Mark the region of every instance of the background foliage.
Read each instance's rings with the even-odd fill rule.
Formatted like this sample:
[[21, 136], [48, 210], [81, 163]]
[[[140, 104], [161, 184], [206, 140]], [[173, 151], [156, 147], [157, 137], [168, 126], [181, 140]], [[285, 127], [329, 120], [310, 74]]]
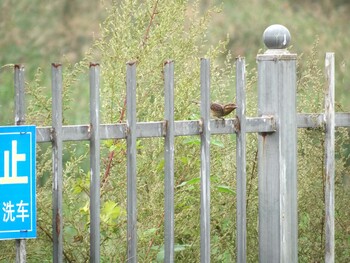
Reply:
[[[210, 57], [212, 64], [212, 101], [228, 102], [234, 100], [234, 56], [246, 55], [247, 63], [248, 116], [256, 116], [256, 78], [255, 57], [262, 47], [261, 35], [267, 25], [281, 22], [291, 30], [293, 41], [292, 50], [299, 53], [298, 68], [298, 112], [323, 112], [324, 83], [323, 58], [326, 48], [337, 53], [337, 83], [342, 89], [337, 90], [338, 111], [350, 109], [346, 60], [348, 39], [342, 37], [349, 29], [345, 24], [348, 7], [346, 2], [313, 1], [224, 1], [216, 7], [208, 8], [212, 1], [115, 1], [111, 3], [94, 3], [71, 1], [63, 1], [48, 5], [39, 0], [14, 3], [4, 0], [0, 26], [7, 35], [2, 40], [3, 53], [1, 65], [17, 62], [26, 63], [28, 79], [27, 86], [28, 104], [27, 124], [51, 125], [50, 75], [49, 60], [64, 60], [64, 124], [89, 123], [87, 61], [100, 61], [103, 81], [101, 95], [103, 123], [124, 122], [125, 76], [125, 61], [137, 60], [137, 121], [161, 120], [163, 116], [163, 87], [162, 70], [164, 59], [175, 59], [175, 116], [177, 120], [199, 118], [199, 107], [190, 101], [199, 99], [199, 57]], [[299, 220], [299, 262], [322, 262], [324, 251], [324, 214], [323, 131], [321, 127], [316, 130], [298, 130]], [[138, 249], [140, 262], [161, 261], [163, 249], [163, 221], [164, 179], [163, 140], [159, 138], [138, 140], [137, 172], [138, 176]], [[126, 145], [124, 140], [106, 140], [101, 150], [101, 262], [122, 262], [126, 260]], [[235, 135], [214, 135], [211, 144], [211, 218], [212, 262], [235, 262]], [[65, 143], [64, 160], [64, 254], [67, 262], [87, 262], [89, 253], [89, 170], [87, 142]], [[198, 137], [176, 137], [175, 209], [176, 257], [177, 262], [199, 262], [199, 142]], [[52, 214], [51, 205], [51, 145], [41, 143], [38, 147], [38, 239], [27, 241], [28, 262], [51, 262], [51, 218]], [[349, 136], [346, 129], [337, 129], [336, 198], [336, 262], [346, 262], [350, 255], [350, 227], [348, 202], [349, 194]], [[258, 262], [258, 235], [256, 134], [248, 134], [247, 190], [248, 262]], [[3, 66], [0, 72], [0, 90], [1, 124], [13, 124], [12, 112], [8, 109], [12, 109], [11, 67]], [[10, 241], [1, 243], [0, 262], [8, 262], [14, 259], [14, 244]], [[32, 15], [15, 15], [28, 12]]]

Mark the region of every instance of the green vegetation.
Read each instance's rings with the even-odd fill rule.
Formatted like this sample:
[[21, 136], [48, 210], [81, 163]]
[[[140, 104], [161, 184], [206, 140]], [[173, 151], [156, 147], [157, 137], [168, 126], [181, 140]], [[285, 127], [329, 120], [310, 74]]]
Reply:
[[[288, 26], [292, 35], [293, 50], [301, 54], [298, 61], [298, 112], [321, 112], [323, 108], [323, 59], [325, 48], [337, 52], [337, 83], [349, 83], [345, 62], [347, 38], [332, 41], [349, 30], [345, 25], [347, 6], [339, 1], [330, 9], [326, 0], [320, 4], [283, 1], [226, 1], [219, 7], [211, 8], [201, 15], [200, 3], [184, 0], [170, 1], [114, 1], [106, 10], [73, 1], [63, 1], [44, 8], [38, 0], [28, 4], [14, 4], [4, 0], [4, 7], [32, 11], [38, 21], [30, 20], [31, 16], [14, 17], [8, 10], [5, 24], [0, 24], [0, 28], [8, 29], [13, 22], [22, 33], [31, 28], [35, 39], [42, 35], [46, 41], [32, 43], [33, 54], [30, 49], [16, 50], [16, 45], [7, 44], [1, 64], [18, 62], [23, 57], [28, 69], [28, 90], [27, 123], [50, 126], [51, 116], [49, 58], [66, 61], [64, 69], [64, 123], [77, 124], [88, 123], [88, 61], [100, 61], [103, 83], [101, 93], [103, 123], [114, 123], [125, 120], [123, 113], [125, 93], [125, 61], [137, 60], [137, 121], [161, 120], [163, 116], [163, 87], [162, 70], [164, 59], [174, 59], [176, 80], [175, 101], [175, 119], [199, 119], [199, 106], [189, 101], [199, 99], [199, 57], [209, 57], [212, 62], [212, 100], [227, 102], [234, 100], [234, 74], [233, 57], [239, 55], [247, 56], [247, 80], [248, 116], [256, 116], [256, 81], [255, 56], [263, 46], [261, 39], [262, 32], [269, 24], [280, 23]], [[299, 186], [299, 262], [324, 262], [324, 213], [323, 132], [321, 128], [316, 130], [299, 130], [298, 162]], [[163, 187], [164, 177], [163, 138], [138, 139], [137, 173], [138, 177], [138, 250], [140, 263], [161, 261], [163, 253], [164, 196]], [[213, 262], [235, 262], [236, 197], [235, 192], [235, 135], [217, 135], [212, 137], [211, 156], [211, 240]], [[122, 262], [126, 260], [126, 145], [124, 140], [102, 142], [101, 157], [101, 262]], [[199, 206], [200, 202], [199, 181], [199, 137], [176, 137], [175, 210], [176, 262], [199, 262]], [[88, 142], [65, 143], [64, 162], [64, 254], [67, 262], [89, 262], [89, 191]], [[51, 148], [47, 143], [38, 147], [38, 238], [27, 242], [27, 262], [52, 262], [51, 225], [52, 171]], [[348, 207], [349, 191], [345, 183], [349, 177], [349, 150], [345, 147], [350, 138], [346, 129], [337, 129], [336, 198], [336, 262], [346, 262], [350, 255], [350, 212]], [[257, 203], [257, 134], [248, 134], [247, 157], [247, 188], [248, 262], [258, 262]], [[0, 99], [1, 111], [12, 106], [5, 104], [13, 96], [7, 87], [12, 84], [8, 66], [0, 69]], [[98, 18], [104, 18], [99, 34], [89, 49], [89, 40], [82, 39], [81, 49], [75, 31], [75, 25], [92, 30], [97, 24]], [[14, 261], [14, 242], [2, 242], [0, 250], [0, 262]], [[343, 104], [350, 95], [338, 92], [338, 110], [349, 109], [350, 105]], [[11, 124], [11, 111], [0, 116], [0, 123]], [[56, 31], [57, 19], [63, 19], [68, 26]], [[95, 26], [88, 27], [92, 13], [96, 20]], [[44, 32], [34, 30], [38, 25], [47, 25]], [[50, 38], [61, 39], [63, 43], [47, 42]], [[19, 34], [11, 31], [10, 42]], [[74, 53], [61, 59], [60, 54]], [[78, 10], [85, 7], [86, 14]], [[90, 33], [79, 33], [85, 37]], [[80, 59], [76, 64], [68, 63]]]

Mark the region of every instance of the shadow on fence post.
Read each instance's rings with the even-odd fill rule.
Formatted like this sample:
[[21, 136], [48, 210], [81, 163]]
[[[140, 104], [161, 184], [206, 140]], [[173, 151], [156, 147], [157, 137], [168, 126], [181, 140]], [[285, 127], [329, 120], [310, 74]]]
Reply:
[[286, 49], [290, 41], [290, 33], [286, 27], [279, 25], [272, 25], [265, 30], [263, 38], [268, 50], [263, 54], [257, 55], [258, 71], [258, 116], [275, 115], [277, 131], [273, 133], [260, 133], [258, 146], [259, 156], [258, 174], [259, 179], [259, 262], [274, 263], [298, 263], [297, 237], [297, 150], [296, 86], [296, 54], [292, 54]]

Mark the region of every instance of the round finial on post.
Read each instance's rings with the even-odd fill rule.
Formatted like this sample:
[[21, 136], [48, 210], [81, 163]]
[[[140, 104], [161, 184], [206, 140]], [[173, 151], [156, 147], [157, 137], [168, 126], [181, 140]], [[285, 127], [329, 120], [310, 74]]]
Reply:
[[266, 28], [263, 34], [263, 39], [264, 43], [268, 49], [283, 49], [287, 48], [290, 42], [291, 38], [290, 32], [289, 31], [285, 26], [277, 24], [275, 24]]

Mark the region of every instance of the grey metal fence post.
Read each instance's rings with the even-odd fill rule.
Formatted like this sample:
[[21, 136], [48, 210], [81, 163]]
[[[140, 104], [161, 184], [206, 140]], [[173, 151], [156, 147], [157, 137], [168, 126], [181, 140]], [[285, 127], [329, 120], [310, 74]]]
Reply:
[[136, 86], [136, 61], [127, 63], [126, 77], [127, 95], [127, 165], [127, 243], [128, 241], [127, 248], [127, 262], [134, 263], [138, 262], [137, 257], [137, 191], [136, 158]]
[[53, 164], [53, 209], [52, 227], [53, 237], [53, 262], [58, 263], [63, 262], [63, 229], [62, 206], [63, 177], [62, 156], [63, 147], [62, 136], [62, 72], [62, 65], [57, 63], [52, 63], [52, 134], [52, 144], [53, 152], [52, 150]]
[[174, 143], [175, 142], [174, 135], [174, 62], [169, 60], [165, 62], [164, 69], [164, 75], [165, 119], [165, 152], [164, 156], [165, 162], [164, 170], [165, 174], [164, 201], [165, 208], [164, 217], [164, 230], [165, 234], [164, 243], [164, 262], [169, 263], [174, 261], [174, 168], [174, 154], [175, 150]]
[[325, 263], [333, 263], [335, 260], [335, 228], [334, 224], [335, 208], [335, 191], [334, 187], [335, 167], [335, 115], [334, 108], [335, 100], [334, 102], [335, 90], [335, 79], [334, 64], [335, 62], [334, 53], [326, 53], [325, 64], [327, 87], [325, 97], [325, 180], [325, 239]]
[[201, 244], [200, 255], [201, 263], [210, 263], [210, 131], [210, 69], [210, 63], [209, 59], [201, 59], [200, 77], [201, 95], [201, 120], [202, 124], [201, 139], [201, 206], [200, 229], [200, 236]]
[[90, 174], [91, 172], [90, 181], [90, 262], [100, 262], [100, 131], [99, 133], [100, 125], [100, 102], [99, 90], [100, 88], [100, 66], [96, 63], [90, 63], [90, 117], [91, 121], [90, 128]]
[[[15, 96], [15, 125], [23, 125], [25, 122], [25, 82], [24, 75], [25, 69], [23, 65], [16, 65], [14, 66], [15, 72], [14, 76]], [[17, 239], [16, 242], [16, 263], [25, 263], [26, 261], [26, 251], [25, 240], [23, 239]]]
[[297, 131], [296, 98], [296, 54], [292, 54], [286, 49], [290, 41], [290, 33], [286, 27], [279, 25], [272, 25], [266, 29], [263, 36], [264, 42], [268, 49], [265, 53], [257, 55], [258, 71], [258, 116], [275, 115], [277, 130], [273, 133], [259, 133], [258, 148], [259, 202], [259, 256], [260, 262], [273, 263], [289, 263], [298, 262], [297, 249], [297, 158]]
[[237, 177], [237, 210], [236, 214], [237, 220], [237, 262], [244, 263], [246, 262], [246, 105], [245, 82], [245, 59], [240, 57], [236, 59], [236, 90], [237, 116], [239, 120], [239, 130], [236, 136], [236, 155]]

